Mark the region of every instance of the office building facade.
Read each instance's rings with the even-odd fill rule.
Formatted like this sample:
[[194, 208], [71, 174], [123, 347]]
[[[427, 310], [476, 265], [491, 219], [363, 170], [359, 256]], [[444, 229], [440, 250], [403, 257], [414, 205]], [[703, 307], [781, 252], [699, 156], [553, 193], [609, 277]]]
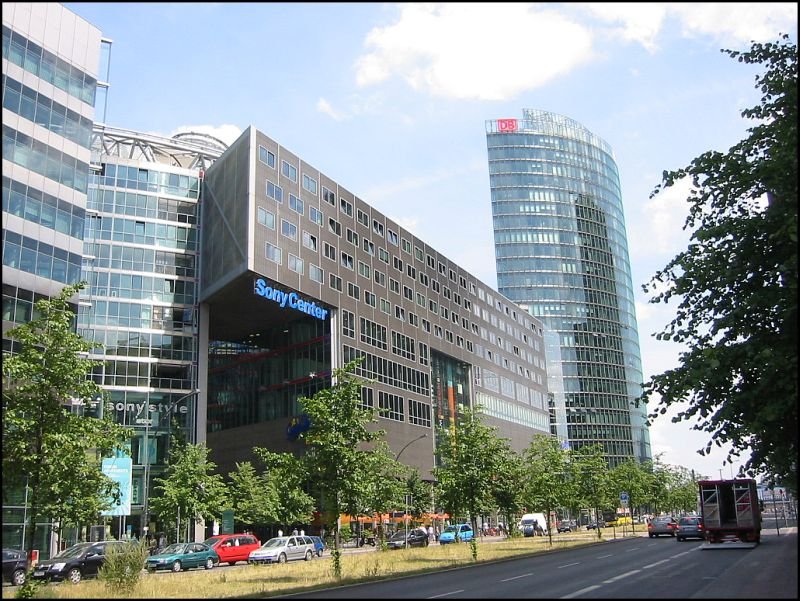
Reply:
[[424, 479], [432, 478], [436, 425], [448, 425], [462, 406], [484, 408], [485, 421], [518, 450], [526, 447], [535, 433], [549, 433], [543, 329], [539, 321], [343, 187], [252, 126], [205, 172], [201, 236], [200, 335], [208, 363], [200, 366], [201, 382], [207, 382], [208, 444], [222, 474], [235, 469], [235, 462], [250, 458], [251, 447], [264, 446], [277, 450], [300, 450], [293, 426], [302, 420], [298, 399], [329, 385], [332, 371], [356, 357], [365, 357], [355, 373], [371, 380], [362, 387], [362, 403], [387, 412], [377, 419], [395, 453], [406, 445], [402, 462], [417, 468]]
[[642, 462], [651, 459], [645, 406], [635, 406], [643, 382], [631, 273], [618, 171], [610, 145], [575, 121], [548, 111], [525, 109], [521, 117], [486, 121], [486, 129], [493, 223], [499, 291], [546, 325], [546, 354], [554, 433], [574, 449], [599, 442], [611, 467], [631, 457]]

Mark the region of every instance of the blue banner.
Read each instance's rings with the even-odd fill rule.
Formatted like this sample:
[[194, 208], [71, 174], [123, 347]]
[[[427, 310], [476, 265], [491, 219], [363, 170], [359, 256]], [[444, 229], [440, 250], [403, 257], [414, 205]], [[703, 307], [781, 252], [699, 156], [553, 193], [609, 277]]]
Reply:
[[111, 479], [119, 484], [120, 492], [120, 503], [112, 505], [111, 509], [100, 513], [104, 516], [127, 516], [131, 514], [132, 465], [132, 459], [129, 457], [115, 457], [102, 459], [102, 472]]

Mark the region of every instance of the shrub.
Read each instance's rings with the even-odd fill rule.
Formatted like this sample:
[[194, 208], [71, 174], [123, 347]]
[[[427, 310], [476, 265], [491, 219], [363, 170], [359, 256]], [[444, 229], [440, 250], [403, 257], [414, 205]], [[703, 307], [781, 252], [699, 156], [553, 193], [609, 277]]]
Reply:
[[122, 545], [109, 545], [107, 549], [104, 562], [98, 573], [98, 579], [104, 582], [108, 589], [118, 592], [130, 593], [139, 581], [144, 566], [149, 553], [145, 543], [133, 543]]

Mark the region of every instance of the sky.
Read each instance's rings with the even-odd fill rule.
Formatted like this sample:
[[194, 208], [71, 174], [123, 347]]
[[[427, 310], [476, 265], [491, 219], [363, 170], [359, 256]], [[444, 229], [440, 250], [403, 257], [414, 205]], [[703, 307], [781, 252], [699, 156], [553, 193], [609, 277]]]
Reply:
[[[740, 63], [720, 50], [749, 50], [752, 41], [775, 42], [782, 33], [797, 41], [797, 3], [409, 3], [76, 3], [64, 4], [112, 40], [107, 125], [166, 135], [192, 130], [209, 133], [229, 143], [251, 124], [496, 290], [496, 278], [485, 129], [486, 120], [522, 117], [523, 108], [546, 110], [573, 118], [610, 144], [619, 167], [645, 380], [677, 365], [683, 346], [654, 339], [674, 315], [674, 305], [651, 304], [641, 286], [688, 244], [689, 232], [683, 230], [688, 186], [682, 183], [650, 198], [664, 171], [682, 168], [707, 150], [726, 151], [745, 136], [754, 123], [741, 117], [742, 111], [760, 103], [754, 83], [760, 66]], [[748, 456], [724, 465], [727, 447], [717, 448], [704, 457], [697, 453], [711, 438], [687, 422], [671, 423], [674, 409], [652, 421], [650, 433], [654, 459], [710, 477], [732, 477]]]

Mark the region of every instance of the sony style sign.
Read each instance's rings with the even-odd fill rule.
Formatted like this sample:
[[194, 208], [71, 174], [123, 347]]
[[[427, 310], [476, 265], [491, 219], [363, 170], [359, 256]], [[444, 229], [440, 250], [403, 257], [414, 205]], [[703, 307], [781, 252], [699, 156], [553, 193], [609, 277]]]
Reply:
[[318, 319], [323, 320], [327, 318], [328, 310], [318, 306], [313, 302], [302, 299], [296, 292], [287, 292], [271, 287], [266, 284], [265, 280], [258, 278], [255, 282], [254, 290], [255, 294], [261, 296], [278, 304], [282, 308], [287, 307], [307, 314]]

